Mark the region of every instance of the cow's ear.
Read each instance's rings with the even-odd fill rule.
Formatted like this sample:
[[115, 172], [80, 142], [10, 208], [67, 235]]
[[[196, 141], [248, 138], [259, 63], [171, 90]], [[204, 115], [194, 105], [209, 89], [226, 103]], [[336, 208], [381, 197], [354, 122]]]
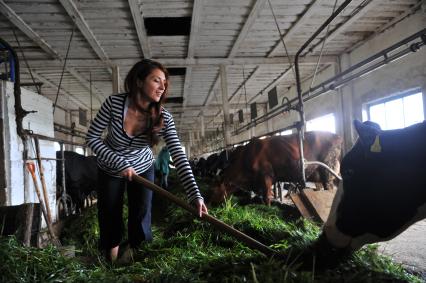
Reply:
[[374, 143], [375, 140], [377, 135], [381, 132], [380, 126], [376, 123], [369, 121], [362, 123], [358, 120], [354, 120], [354, 124], [355, 128], [357, 131], [360, 140], [363, 145], [369, 146]]

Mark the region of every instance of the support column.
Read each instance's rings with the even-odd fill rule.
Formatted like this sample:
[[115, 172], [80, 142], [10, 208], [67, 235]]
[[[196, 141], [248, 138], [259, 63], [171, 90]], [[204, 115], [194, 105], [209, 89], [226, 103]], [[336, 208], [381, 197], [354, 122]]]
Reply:
[[256, 126], [255, 126], [253, 127], [252, 127], [249, 129], [250, 133], [249, 138], [252, 139], [250, 138], [256, 137]]
[[205, 130], [204, 117], [202, 111], [201, 114], [200, 120], [201, 126], [201, 137], [204, 138], [205, 136]]
[[[272, 132], [273, 130], [273, 124], [272, 119], [268, 119], [266, 122], [266, 133]], [[266, 102], [263, 107], [264, 109], [264, 113], [262, 114], [266, 114], [268, 111], [268, 107]]]
[[221, 64], [220, 69], [222, 99], [224, 118], [224, 147], [226, 147], [227, 148], [230, 144], [230, 129], [229, 108], [228, 96], [227, 79], [227, 75], [226, 66]]
[[191, 149], [193, 145], [193, 132], [189, 132], [189, 145], [187, 146], [187, 150], [186, 154], [188, 158], [189, 160], [191, 156]]
[[116, 65], [112, 67], [112, 88], [113, 94], [116, 94], [121, 92], [120, 80], [119, 67]]
[[[351, 148], [354, 142], [354, 132], [352, 120], [354, 119], [353, 110], [353, 97], [354, 93], [353, 86], [353, 82], [350, 82], [346, 85], [339, 89], [339, 94], [340, 92], [342, 106], [341, 107], [342, 111], [343, 129], [343, 139], [344, 137], [343, 151], [346, 152]], [[351, 62], [350, 57], [351, 56], [346, 53], [340, 57], [340, 70], [345, 70], [351, 66]]]

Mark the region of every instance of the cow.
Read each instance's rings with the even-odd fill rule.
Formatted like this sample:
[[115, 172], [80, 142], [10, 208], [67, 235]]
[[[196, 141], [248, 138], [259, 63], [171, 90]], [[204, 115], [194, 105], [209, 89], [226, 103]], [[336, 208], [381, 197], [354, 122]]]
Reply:
[[[232, 153], [230, 157], [230, 164], [224, 171], [222, 179], [214, 189], [209, 201], [213, 204], [221, 202], [229, 195], [237, 191], [241, 188], [248, 189], [255, 187], [260, 191], [263, 197], [263, 202], [270, 206], [272, 198], [272, 190], [271, 186], [277, 181], [284, 182], [301, 182], [299, 158], [299, 144], [297, 134], [285, 136], [275, 136], [262, 139], [254, 138], [245, 146], [239, 148]], [[340, 162], [342, 138], [334, 134], [326, 132], [306, 132], [304, 139], [304, 155], [307, 160], [312, 161], [320, 161], [326, 164], [336, 172], [338, 172], [340, 167]], [[333, 189], [336, 184], [336, 178], [323, 168], [318, 168], [318, 164], [307, 168], [306, 173], [307, 180], [313, 182], [321, 182], [325, 189]]]
[[197, 162], [195, 166], [194, 174], [200, 177], [204, 177], [206, 173], [206, 159], [202, 157], [197, 161]]
[[328, 219], [324, 225], [322, 234], [314, 246], [316, 250], [323, 254], [328, 250], [345, 251], [349, 253], [357, 250], [366, 244], [390, 240], [402, 232], [414, 223], [426, 217], [426, 122], [419, 123], [403, 129], [383, 131], [376, 123], [353, 121], [359, 137], [352, 149], [344, 156], [341, 166], [342, 186], [337, 190]]
[[[92, 193], [96, 191], [97, 181], [97, 160], [95, 156], [85, 156], [72, 151], [64, 151], [65, 165], [65, 181], [66, 191], [75, 205], [76, 212], [80, 214], [84, 207], [84, 203], [88, 196]], [[60, 187], [62, 183], [62, 161], [58, 160], [56, 165], [56, 184]], [[57, 150], [56, 155], [56, 159], [62, 159], [61, 152]]]
[[205, 167], [205, 177], [214, 177], [215, 175], [215, 171], [214, 173], [215, 168], [214, 168], [216, 163], [217, 163], [219, 156], [219, 154], [217, 153], [212, 153], [207, 157]]

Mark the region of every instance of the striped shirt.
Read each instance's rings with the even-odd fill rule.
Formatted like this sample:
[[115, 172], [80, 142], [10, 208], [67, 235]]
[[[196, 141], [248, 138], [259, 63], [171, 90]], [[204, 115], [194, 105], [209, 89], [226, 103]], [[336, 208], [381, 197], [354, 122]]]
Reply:
[[[137, 174], [141, 174], [151, 167], [154, 161], [154, 157], [150, 147], [147, 135], [143, 133], [135, 136], [128, 135], [124, 129], [124, 119], [127, 111], [127, 107], [129, 99], [127, 94], [110, 95], [101, 106], [101, 108], [90, 126], [86, 138], [86, 143], [97, 156], [98, 166], [104, 171], [110, 175], [120, 177], [119, 173], [128, 168], [133, 167]], [[160, 130], [159, 134], [164, 140], [170, 152], [180, 180], [185, 189], [189, 202], [198, 198], [202, 198], [190, 167], [189, 163], [180, 143], [172, 116], [166, 109], [162, 107], [161, 112], [164, 119], [164, 127]], [[106, 128], [107, 132], [106, 138], [102, 139], [102, 134]]]

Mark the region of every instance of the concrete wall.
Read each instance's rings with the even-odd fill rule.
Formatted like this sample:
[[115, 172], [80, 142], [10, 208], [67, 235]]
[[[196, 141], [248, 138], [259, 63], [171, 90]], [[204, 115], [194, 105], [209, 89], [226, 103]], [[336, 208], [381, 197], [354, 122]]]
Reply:
[[[9, 82], [0, 81], [2, 98], [1, 102], [2, 114], [3, 119], [2, 124], [4, 131], [2, 136], [3, 144], [3, 148], [0, 148], [4, 155], [6, 164], [5, 182], [5, 186], [1, 189], [6, 196], [1, 205], [18, 205], [25, 203], [39, 202], [38, 198], [36, 194], [33, 180], [25, 167], [26, 161], [31, 161], [35, 163], [36, 152], [34, 141], [28, 137], [24, 143], [17, 133], [14, 107], [15, 101], [13, 91], [13, 84]], [[52, 105], [50, 100], [29, 90], [21, 89], [21, 93], [22, 107], [28, 111], [37, 111], [27, 115], [23, 120], [23, 128], [34, 133], [50, 137], [54, 137]], [[56, 161], [52, 160], [43, 160], [42, 163], [51, 212], [53, 219], [56, 219]], [[40, 140], [40, 153], [42, 158], [56, 158], [53, 142]], [[38, 169], [36, 170], [39, 188], [42, 190]]]

